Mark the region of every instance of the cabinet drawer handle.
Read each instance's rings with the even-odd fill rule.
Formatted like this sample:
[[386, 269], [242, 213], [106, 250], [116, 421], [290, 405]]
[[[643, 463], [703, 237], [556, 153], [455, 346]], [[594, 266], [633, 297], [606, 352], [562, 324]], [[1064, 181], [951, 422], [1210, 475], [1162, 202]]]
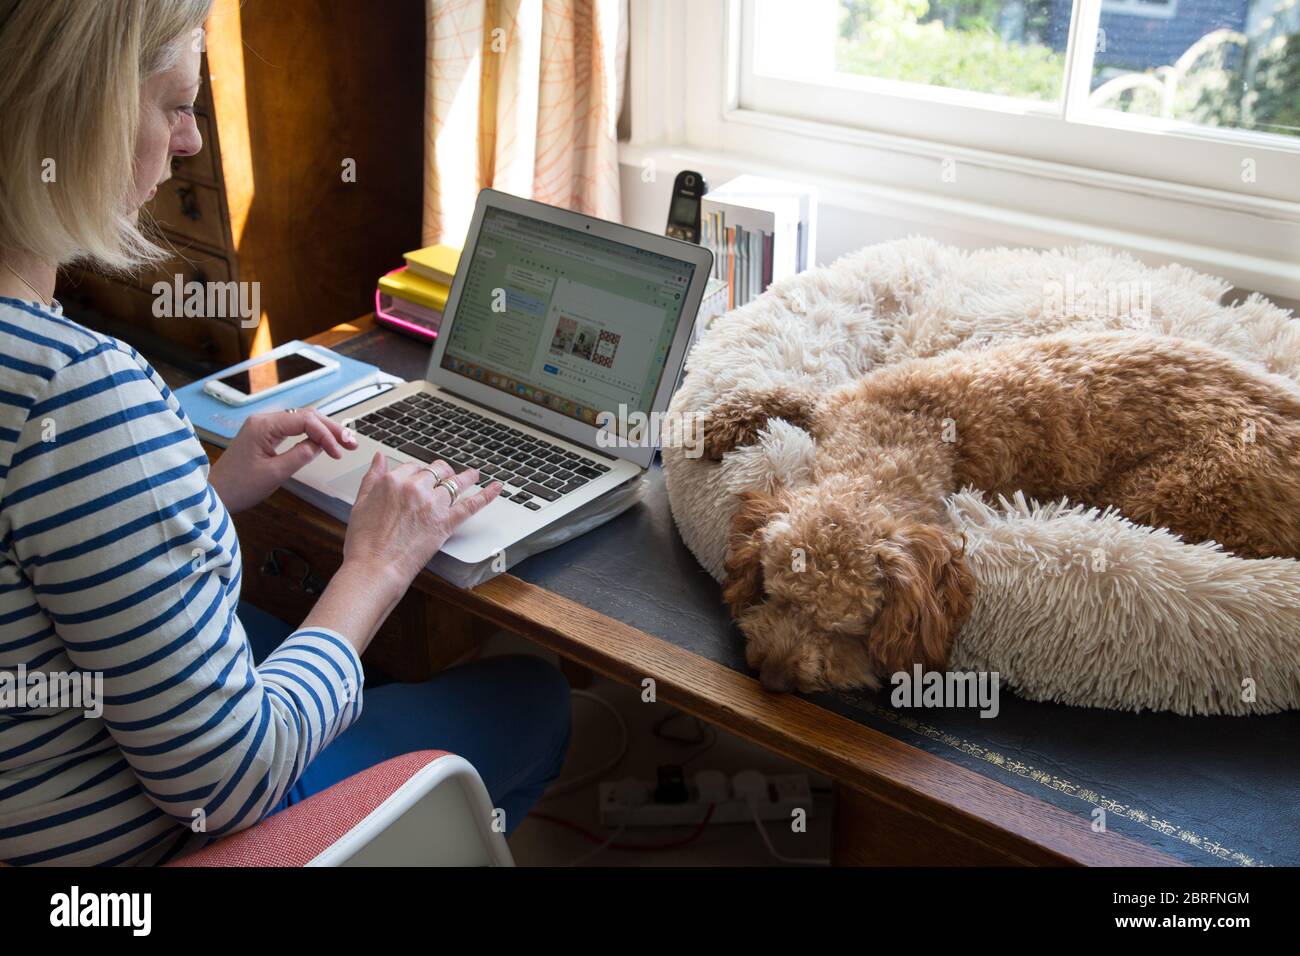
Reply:
[[[301, 566], [304, 570], [296, 585], [290, 583], [289, 590], [300, 588], [308, 595], [315, 595], [323, 591], [325, 585], [314, 573], [309, 562], [291, 549], [273, 548], [267, 554], [260, 568], [262, 574], [268, 576], [279, 576], [288, 573], [291, 579], [297, 575], [285, 567], [290, 563], [295, 563]], [[293, 559], [286, 562], [282, 559]]]
[[177, 195], [180, 201], [180, 210], [182, 214], [194, 221], [201, 219], [202, 214], [199, 208], [196, 190], [189, 186], [179, 186], [177, 190]]

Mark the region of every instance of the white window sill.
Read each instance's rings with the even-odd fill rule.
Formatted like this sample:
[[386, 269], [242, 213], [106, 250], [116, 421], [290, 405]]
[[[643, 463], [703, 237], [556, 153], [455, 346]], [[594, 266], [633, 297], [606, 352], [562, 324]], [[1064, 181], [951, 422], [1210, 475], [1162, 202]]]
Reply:
[[[655, 144], [620, 143], [624, 222], [656, 232], [662, 232], [673, 178], [681, 168], [696, 169], [715, 186], [743, 172], [807, 182], [819, 188], [818, 260], [823, 263], [869, 243], [918, 233], [963, 246], [1006, 245], [1046, 248], [1066, 245], [1097, 244], [1123, 250], [1155, 266], [1173, 261], [1226, 279], [1236, 286], [1289, 300], [1300, 300], [1300, 206], [1279, 201], [1237, 196], [1170, 184], [1144, 184], [1111, 174], [1071, 175], [1071, 171], [1024, 159], [989, 166], [987, 158], [931, 149], [929, 156], [898, 153], [893, 157], [914, 172], [917, 165], [932, 167], [934, 188], [920, 189], [825, 171], [828, 159], [867, 169], [880, 169], [886, 149], [854, 140], [875, 136], [848, 131], [839, 141], [800, 134], [801, 121], [745, 115], [746, 111], [732, 111], [727, 120], [738, 133], [736, 150]], [[943, 162], [952, 162], [957, 182], [943, 183]], [[816, 164], [791, 161], [791, 151], [819, 158]], [[765, 141], [767, 149], [756, 149], [755, 132]], [[1009, 201], [976, 201], [976, 195]]]

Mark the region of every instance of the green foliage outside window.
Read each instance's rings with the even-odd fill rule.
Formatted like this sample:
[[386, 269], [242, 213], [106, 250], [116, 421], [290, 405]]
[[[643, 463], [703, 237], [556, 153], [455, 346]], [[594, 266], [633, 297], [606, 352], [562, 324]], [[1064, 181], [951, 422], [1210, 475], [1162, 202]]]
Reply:
[[[1049, 0], [937, 0], [933, 7], [930, 0], [842, 0], [836, 62], [839, 71], [887, 79], [1050, 102], [1060, 97], [1065, 67], [1065, 53], [1053, 50], [1045, 41], [1050, 12]], [[1166, 117], [1206, 125], [1300, 135], [1300, 34], [1250, 38], [1226, 29], [1205, 36], [1175, 63], [1133, 71], [1097, 70], [1092, 105], [1145, 115]]]
[[1023, 32], [1026, 43], [1007, 42], [997, 31], [1004, 0], [957, 0], [932, 13], [928, 0], [843, 0], [837, 55], [838, 70], [884, 78], [1008, 96], [1050, 101], [1059, 97], [1064, 69], [1064, 55], [1037, 41], [1036, 32], [1046, 28], [1047, 3], [1026, 2]]

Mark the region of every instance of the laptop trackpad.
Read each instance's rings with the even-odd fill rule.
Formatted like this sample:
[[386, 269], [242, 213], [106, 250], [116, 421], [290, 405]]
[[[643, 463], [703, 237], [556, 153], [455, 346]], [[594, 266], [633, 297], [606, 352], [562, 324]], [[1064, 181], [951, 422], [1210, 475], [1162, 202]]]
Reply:
[[[350, 503], [354, 503], [362, 480], [371, 467], [368, 463], [358, 468], [347, 472], [328, 483], [328, 489], [333, 497], [342, 499]], [[399, 465], [403, 462], [391, 458], [387, 458], [390, 469]]]

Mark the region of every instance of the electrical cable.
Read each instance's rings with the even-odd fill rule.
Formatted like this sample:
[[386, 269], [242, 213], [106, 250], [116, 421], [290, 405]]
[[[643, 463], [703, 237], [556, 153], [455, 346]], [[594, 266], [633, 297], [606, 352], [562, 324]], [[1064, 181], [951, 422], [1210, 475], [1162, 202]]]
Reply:
[[756, 802], [752, 798], [747, 800], [757, 828], [770, 854], [779, 861], [790, 864], [829, 866], [831, 862], [829, 859], [813, 858], [802, 858], [788, 857], [778, 852], [769, 837], [758, 813]]
[[583, 690], [572, 690], [571, 695], [576, 698], [583, 698], [591, 700], [606, 709], [613, 717], [619, 729], [620, 739], [618, 751], [614, 757], [596, 769], [579, 775], [567, 781], [556, 783], [543, 794], [539, 801], [549, 800], [570, 793], [604, 777], [621, 763], [627, 752], [629, 744], [629, 735], [627, 726], [622, 716], [612, 704], [596, 694]]
[[[661, 718], [652, 726], [652, 733], [658, 738], [677, 745], [702, 745], [688, 757], [677, 764], [683, 768], [711, 749], [718, 742], [719, 736], [715, 728], [703, 722], [699, 717], [680, 711], [672, 711]], [[694, 737], [686, 737], [668, 733], [664, 730], [670, 723], [684, 717], [690, 717], [694, 720], [697, 732]]]
[[709, 741], [682, 761], [680, 766], [685, 767], [710, 750], [718, 743], [719, 735], [716, 729], [711, 726], [706, 727], [709, 734]]
[[627, 828], [627, 824], [624, 823], [603, 843], [574, 860], [564, 865], [567, 867], [573, 867], [580, 866], [610, 847]]
[[664, 851], [683, 847], [697, 840], [705, 831], [716, 806], [710, 803], [703, 819], [690, 834], [683, 838], [659, 844], [625, 844], [609, 841], [581, 825], [560, 817], [534, 811], [529, 814], [529, 818], [536, 818], [568, 829], [595, 843], [601, 844], [601, 849], [610, 848], [622, 851], [636, 851], [651, 852]]
[[693, 716], [681, 711], [673, 710], [659, 719], [652, 727], [652, 732], [656, 737], [672, 743], [679, 744], [697, 745], [702, 743], [707, 739], [704, 730], [704, 726], [698, 717], [694, 718], [698, 732], [694, 738], [688, 738], [667, 733], [663, 730], [667, 725], [676, 720], [684, 717]]

